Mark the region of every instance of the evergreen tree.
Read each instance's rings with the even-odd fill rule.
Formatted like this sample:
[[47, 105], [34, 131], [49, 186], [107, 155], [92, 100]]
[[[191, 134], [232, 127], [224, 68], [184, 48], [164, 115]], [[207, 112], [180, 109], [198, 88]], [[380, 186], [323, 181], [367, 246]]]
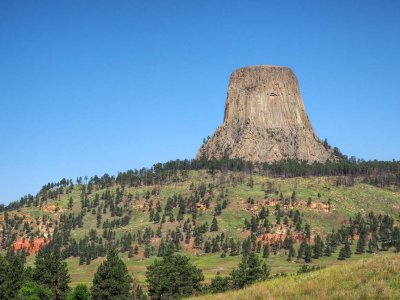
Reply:
[[342, 247], [339, 252], [338, 260], [345, 260], [346, 258], [346, 251], [344, 247]]
[[73, 199], [74, 198], [70, 197], [68, 203], [68, 209], [70, 209], [70, 211], [73, 207]]
[[306, 263], [310, 263], [312, 260], [312, 247], [310, 245], [306, 244], [304, 255], [304, 260]]
[[97, 212], [96, 221], [96, 227], [99, 228], [100, 228], [102, 219], [102, 215], [101, 214], [100, 207]]
[[350, 245], [348, 241], [346, 241], [344, 248], [346, 258], [350, 258], [352, 253], [351, 250]]
[[263, 248], [263, 258], [268, 258], [269, 256], [269, 251], [270, 253], [269, 247], [268, 243], [267, 245], [266, 243]]
[[307, 245], [307, 243], [303, 240], [299, 247], [298, 252], [297, 259], [299, 259], [299, 260], [303, 258], [305, 253], [305, 249]]
[[20, 255], [15, 254], [11, 250], [4, 259], [0, 254], [0, 299], [13, 299], [24, 282], [26, 278], [24, 268], [25, 257]]
[[251, 240], [249, 236], [247, 239], [243, 241], [242, 246], [242, 252], [243, 256], [245, 256], [249, 255], [249, 254], [251, 250]]
[[320, 236], [316, 234], [314, 244], [312, 251], [313, 249], [313, 258], [317, 259], [321, 257], [323, 255], [323, 251], [324, 245], [322, 240]]
[[213, 238], [212, 241], [211, 246], [212, 244], [211, 248], [211, 252], [214, 253], [220, 251], [219, 243], [217, 239], [215, 238]]
[[268, 216], [267, 215], [266, 211], [264, 207], [262, 207], [259, 214], [259, 217], [260, 219], [264, 219]]
[[331, 236], [329, 233], [326, 238], [326, 241], [323, 253], [324, 256], [329, 256], [327, 257], [331, 256], [333, 251], [331, 246], [332, 240]]
[[229, 277], [221, 277], [218, 272], [216, 276], [215, 277], [211, 279], [210, 289], [212, 293], [219, 293], [227, 291], [229, 288]]
[[305, 234], [305, 238], [309, 241], [311, 237], [311, 228], [309, 224], [307, 222], [305, 225], [305, 230], [304, 228]]
[[153, 218], [153, 222], [156, 224], [160, 222], [160, 214], [157, 210], [156, 213], [155, 213]]
[[291, 201], [293, 206], [294, 206], [297, 200], [297, 198], [296, 191], [294, 191], [292, 192]]
[[218, 223], [216, 217], [214, 216], [212, 220], [212, 225], [211, 223], [210, 231], [213, 232], [218, 231]]
[[125, 300], [131, 299], [131, 285], [132, 279], [128, 272], [127, 268], [123, 261], [118, 257], [118, 252], [114, 249], [110, 249], [107, 254], [107, 259], [98, 267], [97, 271], [94, 276], [93, 281], [93, 285], [91, 289], [92, 299], [95, 300], [101, 300], [105, 299], [114, 300]]
[[204, 245], [204, 252], [206, 253], [210, 253], [211, 251], [211, 245], [210, 241], [207, 240]]
[[151, 245], [146, 245], [145, 248], [144, 252], [144, 256], [145, 258], [149, 258], [151, 255], [152, 249]]
[[295, 256], [295, 250], [293, 244], [294, 243], [290, 243], [288, 254], [288, 258], [287, 259], [288, 261], [292, 261]]
[[228, 255], [232, 256], [236, 256], [239, 255], [240, 247], [240, 243], [238, 240], [237, 244], [231, 237], [230, 244], [230, 254]]
[[152, 299], [174, 299], [191, 295], [195, 292], [199, 292], [201, 287], [200, 283], [204, 280], [203, 272], [195, 266], [191, 264], [188, 257], [181, 255], [172, 255], [168, 256], [164, 256], [162, 260], [155, 260], [152, 265], [147, 267], [146, 276], [146, 281], [148, 284], [148, 290], [149, 294]]
[[84, 284], [78, 284], [69, 295], [68, 294], [67, 300], [89, 300], [90, 298], [90, 293], [88, 287]]
[[365, 240], [365, 236], [364, 234], [360, 234], [357, 244], [355, 252], [357, 254], [363, 254], [365, 251], [365, 246], [366, 242]]
[[62, 260], [60, 253], [59, 243], [59, 239], [56, 237], [53, 242], [46, 247], [39, 250], [38, 254], [35, 261], [35, 266], [32, 277], [34, 281], [51, 289], [55, 295], [55, 299], [65, 299], [69, 291], [69, 287], [70, 277], [68, 273], [67, 265]]
[[8, 269], [8, 264], [5, 258], [0, 254], [0, 299], [6, 299], [7, 292], [8, 288], [8, 275], [7, 277]]
[[243, 288], [245, 285], [254, 283], [255, 281], [265, 280], [269, 277], [270, 273], [270, 268], [263, 262], [259, 258], [254, 252], [250, 252], [249, 255], [243, 257], [238, 269], [233, 270], [230, 275], [232, 279], [232, 284], [234, 288]]
[[379, 249], [377, 237], [375, 233], [373, 233], [370, 240], [369, 239], [368, 246], [368, 252], [371, 253], [378, 253]]
[[[50, 288], [42, 286], [35, 282], [30, 281], [23, 284], [21, 288], [19, 290], [15, 299], [22, 300], [54, 300], [55, 298], [53, 291]], [[11, 298], [0, 298], [3, 299], [13, 299]]]

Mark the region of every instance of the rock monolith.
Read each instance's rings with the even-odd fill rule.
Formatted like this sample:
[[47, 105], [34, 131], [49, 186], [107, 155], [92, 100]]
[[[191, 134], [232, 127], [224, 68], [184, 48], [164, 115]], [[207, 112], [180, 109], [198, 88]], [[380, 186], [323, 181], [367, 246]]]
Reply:
[[321, 142], [314, 131], [305, 110], [297, 78], [289, 67], [269, 66], [262, 65], [241, 68], [233, 72], [230, 78], [224, 116], [224, 122], [209, 139], [202, 145], [197, 154], [196, 158], [204, 157], [208, 159], [237, 158], [254, 162], [270, 162], [285, 159], [296, 159], [311, 162], [324, 162], [332, 157], [332, 151]]

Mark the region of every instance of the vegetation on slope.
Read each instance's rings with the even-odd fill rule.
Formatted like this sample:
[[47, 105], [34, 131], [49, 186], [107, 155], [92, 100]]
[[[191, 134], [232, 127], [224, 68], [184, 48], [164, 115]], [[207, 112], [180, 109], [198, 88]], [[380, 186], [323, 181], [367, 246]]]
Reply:
[[[239, 161], [217, 161], [205, 162], [180, 161], [156, 165], [152, 168], [122, 173], [115, 177], [107, 175], [88, 178], [64, 179], [57, 183], [45, 185], [37, 195], [24, 197], [18, 202], [3, 208], [4, 212], [0, 218], [0, 249], [7, 250], [29, 249], [31, 255], [59, 234], [61, 239], [61, 256], [68, 264], [73, 286], [81, 282], [90, 285], [94, 274], [109, 249], [116, 247], [129, 270], [135, 274], [141, 285], [145, 284], [145, 268], [152, 264], [156, 257], [162, 257], [171, 251], [189, 256], [192, 262], [204, 272], [205, 282], [210, 282], [218, 272], [224, 277], [240, 264], [241, 255], [250, 251], [254, 252], [270, 266], [272, 274], [295, 272], [302, 263], [323, 266], [338, 263], [339, 252], [343, 252], [341, 259], [358, 259], [397, 248], [400, 202], [400, 195], [396, 188], [396, 181], [391, 181], [399, 170], [398, 162], [331, 162], [324, 165], [309, 165], [298, 162], [281, 162], [265, 166], [257, 166]], [[323, 174], [331, 176], [291, 177], [295, 175], [318, 175]], [[34, 257], [30, 256], [26, 259], [31, 265]], [[360, 253], [349, 257], [349, 253]]]
[[388, 256], [365, 259], [344, 265], [328, 267], [328, 268], [298, 275], [274, 279], [264, 282], [256, 284], [241, 290], [209, 295], [193, 298], [198, 300], [217, 299], [245, 300], [250, 299], [400, 299], [400, 257], [397, 253]]

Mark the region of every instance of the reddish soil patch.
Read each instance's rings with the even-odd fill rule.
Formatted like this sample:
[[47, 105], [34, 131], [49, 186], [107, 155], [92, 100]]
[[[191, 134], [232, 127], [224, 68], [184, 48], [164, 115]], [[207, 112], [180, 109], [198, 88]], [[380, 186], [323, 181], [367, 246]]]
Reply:
[[[272, 244], [279, 241], [283, 242], [287, 236], [287, 234], [285, 233], [265, 233], [258, 238], [258, 240], [261, 240], [263, 244]], [[297, 242], [302, 240], [302, 234], [300, 233], [294, 233], [296, 234], [291, 234], [290, 236], [293, 240]]]
[[29, 255], [32, 255], [39, 251], [41, 247], [47, 244], [48, 242], [46, 239], [42, 238], [37, 238], [35, 239], [34, 239], [32, 245], [29, 239], [25, 239], [19, 240], [14, 243], [13, 248], [15, 252], [21, 249], [23, 249], [29, 253]]
[[45, 205], [42, 207], [42, 211], [45, 212], [59, 212], [64, 211], [57, 205]]

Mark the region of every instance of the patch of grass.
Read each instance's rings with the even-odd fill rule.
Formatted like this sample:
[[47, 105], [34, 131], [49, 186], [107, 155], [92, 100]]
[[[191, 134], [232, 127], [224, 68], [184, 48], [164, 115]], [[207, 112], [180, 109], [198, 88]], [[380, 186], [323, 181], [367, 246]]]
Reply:
[[212, 294], [200, 297], [192, 298], [201, 300], [214, 299], [229, 299], [233, 300], [250, 299], [400, 299], [400, 254], [393, 254], [373, 258], [360, 260], [340, 266], [335, 266], [309, 273], [275, 279], [269, 281], [258, 283], [242, 290], [234, 291], [218, 294]]

